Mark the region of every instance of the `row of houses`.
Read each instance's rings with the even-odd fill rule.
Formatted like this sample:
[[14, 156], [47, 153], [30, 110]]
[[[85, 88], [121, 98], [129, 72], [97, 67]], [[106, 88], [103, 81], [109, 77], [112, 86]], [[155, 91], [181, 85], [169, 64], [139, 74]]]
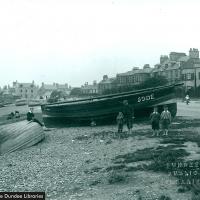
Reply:
[[198, 49], [192, 48], [189, 51], [189, 55], [186, 55], [186, 53], [178, 52], [172, 52], [168, 55], [161, 55], [159, 63], [152, 68], [151, 68], [149, 64], [145, 64], [142, 68], [134, 67], [129, 71], [124, 73], [120, 73], [116, 74], [116, 77], [112, 77], [110, 78], [106, 75], [104, 75], [102, 80], [97, 84], [96, 81], [90, 85], [87, 83], [81, 87], [82, 94], [89, 94], [87, 95], [96, 94], [102, 94], [106, 90], [114, 88], [120, 86], [133, 86], [139, 84], [144, 81], [151, 77], [162, 76], [166, 77], [169, 83], [175, 83], [180, 82], [184, 83], [184, 88], [185, 92], [191, 89], [197, 90], [200, 86], [200, 64], [199, 53]]
[[2, 90], [4, 96], [11, 96], [11, 95], [16, 98], [33, 99], [37, 99], [41, 98], [45, 99], [49, 98], [52, 92], [52, 91], [57, 90], [62, 91], [65, 95], [69, 95], [71, 90], [71, 86], [68, 86], [68, 84], [57, 84], [59, 83], [48, 84], [42, 83], [41, 87], [40, 87], [34, 83], [36, 82], [32, 81], [31, 83], [24, 83], [16, 81], [14, 81], [12, 86], [5, 86]]
[[[102, 79], [98, 84], [95, 80], [92, 85], [87, 82], [81, 86], [80, 90], [83, 95], [96, 95], [104, 93], [105, 90], [109, 90], [117, 87], [124, 86], [133, 86], [139, 84], [144, 81], [151, 77], [161, 76], [165, 76], [170, 83], [184, 82], [184, 90], [187, 91], [191, 89], [195, 90], [200, 89], [200, 64], [199, 53], [198, 49], [190, 48], [188, 56], [186, 53], [178, 52], [172, 52], [168, 55], [161, 55], [159, 63], [152, 67], [148, 64], [144, 64], [143, 68], [133, 67], [130, 71], [122, 73], [118, 73], [115, 77], [109, 77], [105, 74]], [[5, 95], [11, 94], [14, 96], [27, 99], [42, 98], [46, 99], [50, 97], [51, 92], [54, 90], [58, 90], [62, 91], [65, 95], [69, 95], [72, 89], [72, 87], [67, 84], [57, 84], [59, 83], [48, 84], [42, 83], [41, 87], [37, 86], [33, 80], [31, 83], [22, 83], [15, 81], [11, 87], [9, 86], [5, 88], [1, 89]]]

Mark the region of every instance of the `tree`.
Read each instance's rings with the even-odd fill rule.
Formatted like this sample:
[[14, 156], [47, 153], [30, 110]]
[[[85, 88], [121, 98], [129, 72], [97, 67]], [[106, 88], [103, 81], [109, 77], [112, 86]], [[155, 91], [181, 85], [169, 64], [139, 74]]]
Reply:
[[137, 86], [135, 87], [139, 89], [144, 89], [153, 87], [162, 86], [168, 84], [168, 79], [167, 81], [166, 77], [162, 76], [158, 76], [156, 77], [151, 77], [147, 79], [143, 82], [141, 83]]
[[63, 92], [59, 90], [53, 90], [51, 94], [49, 99], [48, 100], [49, 103], [57, 102], [59, 99], [64, 98], [64, 96], [65, 96]]
[[168, 80], [163, 76], [158, 76], [156, 77], [151, 77], [147, 79], [143, 82], [137, 85], [130, 85], [118, 86], [114, 88], [105, 90], [104, 92], [103, 90], [103, 94], [111, 94], [125, 92], [136, 90], [144, 89], [153, 87], [162, 86], [168, 84]]
[[79, 95], [77, 96], [81, 95], [81, 88], [76, 87], [78, 88], [73, 88], [70, 93], [70, 95]]

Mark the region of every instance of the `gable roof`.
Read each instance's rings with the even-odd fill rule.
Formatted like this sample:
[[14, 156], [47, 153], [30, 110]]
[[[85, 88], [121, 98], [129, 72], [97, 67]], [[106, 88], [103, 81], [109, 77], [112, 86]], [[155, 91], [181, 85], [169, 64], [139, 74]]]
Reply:
[[188, 56], [184, 56], [180, 58], [177, 60], [180, 62], [186, 62], [191, 58]]
[[42, 87], [43, 89], [48, 90], [55, 90], [56, 89], [56, 85], [50, 84], [44, 84]]
[[81, 89], [85, 90], [88, 89], [98, 89], [98, 85], [97, 84], [95, 85], [84, 85]]
[[32, 86], [35, 87], [36, 87], [34, 83], [18, 83], [17, 87], [18, 86], [19, 88], [22, 84], [22, 88], [23, 87], [27, 88]]

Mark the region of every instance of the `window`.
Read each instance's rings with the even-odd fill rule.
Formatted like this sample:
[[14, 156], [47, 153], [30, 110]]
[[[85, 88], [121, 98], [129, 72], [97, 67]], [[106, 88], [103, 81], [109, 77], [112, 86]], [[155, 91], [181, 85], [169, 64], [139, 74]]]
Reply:
[[138, 76], [136, 74], [136, 78], [135, 76], [136, 79], [136, 82], [138, 82]]
[[31, 90], [31, 93], [33, 93], [33, 90]]
[[23, 91], [21, 88], [20, 92], [22, 93]]
[[198, 73], [199, 75], [199, 81], [200, 79], [200, 72]]
[[175, 71], [175, 76], [178, 77], [178, 70]]
[[186, 74], [182, 74], [182, 80], [186, 80]]
[[170, 77], [172, 80], [173, 76], [173, 70], [171, 70], [170, 73]]
[[191, 74], [189, 72], [187, 75], [186, 73], [186, 78], [187, 80], [191, 80]]
[[182, 74], [182, 80], [194, 80], [194, 73], [188, 73], [186, 74]]

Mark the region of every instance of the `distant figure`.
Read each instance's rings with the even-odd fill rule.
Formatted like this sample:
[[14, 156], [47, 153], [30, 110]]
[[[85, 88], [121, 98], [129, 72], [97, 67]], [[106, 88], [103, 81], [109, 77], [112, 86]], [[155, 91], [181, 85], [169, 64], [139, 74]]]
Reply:
[[20, 118], [20, 116], [19, 111], [15, 111], [15, 118]]
[[124, 120], [128, 128], [128, 132], [129, 134], [132, 133], [132, 126], [134, 114], [134, 111], [132, 107], [128, 104], [128, 100], [124, 100], [123, 103], [124, 107], [123, 108], [123, 112], [122, 112], [124, 116]]
[[7, 120], [12, 119], [14, 118], [15, 114], [12, 112], [8, 115]]
[[188, 105], [190, 101], [190, 99], [189, 95], [186, 95], [185, 99], [186, 101], [187, 106]]
[[171, 114], [168, 110], [168, 107], [166, 106], [164, 106], [164, 110], [161, 114], [161, 123], [163, 132], [165, 132], [162, 134], [167, 136], [168, 134], [169, 124], [170, 126], [171, 120]]
[[34, 117], [33, 109], [32, 106], [27, 114], [27, 119], [28, 121], [32, 121], [36, 122], [42, 126], [44, 126], [41, 122]]
[[92, 119], [90, 125], [92, 127], [96, 126], [96, 122]]
[[159, 129], [160, 115], [157, 110], [157, 107], [154, 107], [154, 111], [150, 114], [150, 120], [152, 125], [153, 135], [154, 136], [155, 135], [159, 136]]
[[119, 112], [116, 119], [118, 127], [118, 133], [122, 133], [123, 129], [124, 120], [124, 116], [122, 112]]

